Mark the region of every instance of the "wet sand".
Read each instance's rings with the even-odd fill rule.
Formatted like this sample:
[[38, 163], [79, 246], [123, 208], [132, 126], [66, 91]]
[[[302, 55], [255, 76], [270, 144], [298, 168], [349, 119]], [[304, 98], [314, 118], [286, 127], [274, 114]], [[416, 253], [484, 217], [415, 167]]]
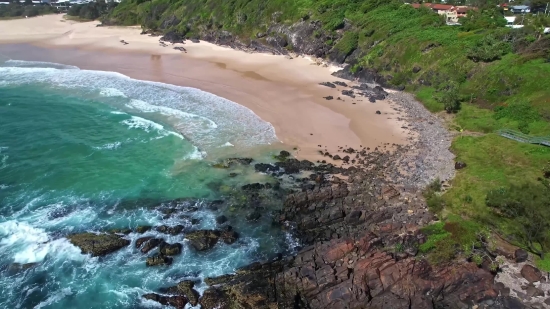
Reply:
[[[333, 89], [319, 85], [320, 82], [340, 80], [330, 75], [336, 68], [317, 65], [312, 59], [301, 57], [290, 59], [284, 56], [247, 53], [202, 42], [159, 46], [158, 38], [140, 34], [141, 29], [134, 27], [96, 27], [97, 22], [79, 23], [64, 20], [60, 14], [27, 19], [0, 21], [0, 62], [9, 59], [53, 62], [77, 66], [82, 69], [114, 71], [136, 79], [154, 81], [196, 88], [215, 94], [247, 107], [274, 126], [278, 138], [288, 150], [298, 149], [293, 153], [300, 159], [318, 160], [325, 159], [319, 153], [320, 149], [336, 154], [339, 146], [358, 148], [362, 146], [374, 148], [385, 143], [405, 144], [410, 132], [401, 128], [405, 123], [399, 120], [390, 101], [368, 102], [367, 98], [358, 97], [354, 99], [340, 95], [343, 87]], [[179, 46], [186, 48], [187, 54], [173, 48]], [[336, 98], [327, 102], [323, 97], [330, 95]], [[121, 39], [129, 44], [123, 45]], [[344, 100], [336, 100], [339, 96]]]

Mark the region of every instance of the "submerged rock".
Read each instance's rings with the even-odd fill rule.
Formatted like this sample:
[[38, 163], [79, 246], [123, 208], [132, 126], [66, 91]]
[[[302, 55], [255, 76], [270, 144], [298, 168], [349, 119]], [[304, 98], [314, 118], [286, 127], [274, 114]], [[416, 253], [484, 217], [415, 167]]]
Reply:
[[238, 164], [241, 165], [250, 165], [253, 160], [252, 158], [229, 158], [227, 159], [226, 159], [221, 162], [214, 164], [213, 167], [226, 169]]
[[198, 251], [202, 251], [210, 249], [216, 245], [220, 237], [220, 232], [215, 230], [199, 230], [186, 234], [185, 238], [189, 240], [190, 244]]
[[114, 234], [103, 234], [85, 233], [80, 234], [74, 234], [67, 237], [72, 244], [80, 248], [83, 254], [90, 254], [93, 256], [103, 256], [116, 251], [130, 244], [130, 240], [124, 239], [122, 236]]

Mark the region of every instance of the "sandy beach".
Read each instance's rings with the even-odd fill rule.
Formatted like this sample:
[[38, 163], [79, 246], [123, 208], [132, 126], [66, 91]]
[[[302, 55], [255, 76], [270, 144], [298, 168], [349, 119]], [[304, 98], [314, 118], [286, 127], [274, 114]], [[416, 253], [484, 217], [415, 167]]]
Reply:
[[[353, 98], [342, 96], [340, 86], [334, 89], [319, 85], [320, 82], [340, 80], [330, 75], [339, 68], [319, 65], [313, 60], [305, 57], [294, 58], [238, 51], [204, 42], [160, 46], [159, 38], [140, 34], [140, 27], [97, 27], [98, 22], [80, 23], [63, 19], [63, 15], [48, 15], [34, 18], [0, 21], [0, 62], [10, 59], [54, 62], [77, 66], [82, 69], [88, 69], [119, 72], [135, 79], [155, 81], [196, 88], [215, 94], [247, 107], [274, 126], [278, 138], [290, 150], [297, 148], [294, 153], [299, 159], [320, 160], [319, 149], [325, 149], [336, 155], [339, 146], [358, 148], [362, 146], [373, 148], [387, 143], [404, 144], [410, 137], [410, 132], [402, 128], [405, 124], [394, 109], [393, 103], [387, 100], [370, 103], [366, 97]], [[324, 100], [325, 96], [339, 97], [343, 100]], [[173, 47], [184, 47], [188, 53], [181, 52]]]

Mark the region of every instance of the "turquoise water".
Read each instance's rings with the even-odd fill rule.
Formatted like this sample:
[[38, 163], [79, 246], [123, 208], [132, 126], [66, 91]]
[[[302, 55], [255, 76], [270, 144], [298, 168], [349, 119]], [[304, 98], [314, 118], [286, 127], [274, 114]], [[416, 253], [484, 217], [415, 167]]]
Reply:
[[[211, 168], [211, 161], [234, 149], [256, 153], [255, 149], [277, 141], [272, 126], [264, 122], [249, 110], [232, 102], [198, 90], [157, 83], [137, 81], [116, 73], [91, 71], [56, 64], [14, 61], [9, 61], [0, 67], [0, 289], [0, 308], [135, 308], [155, 306], [142, 300], [141, 295], [172, 285], [184, 279], [200, 279], [232, 272], [235, 268], [289, 248], [292, 244], [291, 239], [266, 227], [240, 222], [232, 222], [241, 235], [240, 241], [232, 245], [219, 245], [210, 252], [199, 254], [186, 248], [171, 267], [145, 268], [145, 259], [132, 245], [100, 259], [84, 255], [64, 237], [72, 232], [103, 231], [114, 228], [134, 228], [139, 225], [190, 225], [187, 219], [167, 218], [151, 205], [176, 198], [191, 198], [205, 201], [224, 197], [217, 188], [236, 186], [248, 175], [266, 181], [251, 171], [242, 170], [243, 177], [229, 179], [227, 171]], [[188, 215], [201, 220], [197, 228], [215, 228], [215, 218], [219, 213], [206, 207]], [[172, 236], [162, 235], [168, 242], [184, 242], [183, 235]], [[159, 236], [155, 231], [142, 235], [132, 233], [126, 237], [132, 240], [149, 235]], [[31, 267], [22, 269], [18, 265], [29, 263]], [[203, 290], [205, 284], [199, 284], [198, 289]]]

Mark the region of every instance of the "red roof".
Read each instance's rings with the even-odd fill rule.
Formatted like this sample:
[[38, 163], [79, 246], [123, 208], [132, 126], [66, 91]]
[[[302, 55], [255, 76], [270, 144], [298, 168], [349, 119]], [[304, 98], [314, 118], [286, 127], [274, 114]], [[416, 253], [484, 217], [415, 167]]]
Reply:
[[450, 10], [455, 7], [451, 5], [439, 4], [432, 4], [431, 7], [432, 9], [437, 10]]

